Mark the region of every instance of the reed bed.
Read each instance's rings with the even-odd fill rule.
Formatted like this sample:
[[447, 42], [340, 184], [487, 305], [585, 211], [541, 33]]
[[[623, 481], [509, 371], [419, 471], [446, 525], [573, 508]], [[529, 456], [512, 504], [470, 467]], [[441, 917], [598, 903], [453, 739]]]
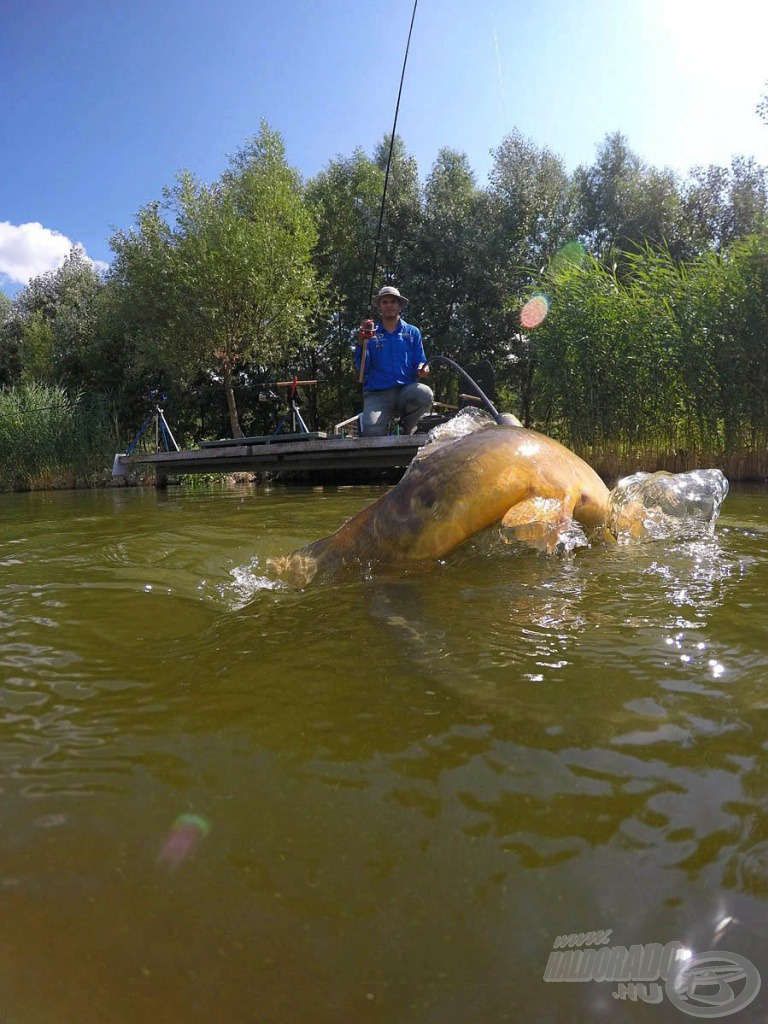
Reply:
[[768, 236], [754, 236], [735, 244], [723, 255], [708, 253], [688, 264], [679, 264], [669, 253], [648, 248], [628, 257], [621, 276], [588, 256], [551, 265], [539, 283], [550, 299], [549, 315], [532, 333], [530, 341], [533, 369], [533, 416], [539, 427], [579, 453], [608, 479], [641, 469], [681, 471], [705, 467], [721, 467], [732, 479], [767, 480], [768, 472]]
[[86, 400], [81, 393], [70, 394], [62, 386], [33, 383], [0, 389], [0, 490], [26, 490], [91, 485], [107, 479], [115, 444], [115, 430], [107, 401], [102, 395]]
[[721, 449], [681, 450], [664, 450], [654, 446], [635, 450], [620, 446], [601, 445], [597, 446], [576, 446], [576, 452], [611, 486], [621, 478], [639, 471], [654, 472], [661, 470], [677, 473], [698, 469], [720, 468], [731, 482], [741, 481], [768, 482], [768, 449], [725, 452]]

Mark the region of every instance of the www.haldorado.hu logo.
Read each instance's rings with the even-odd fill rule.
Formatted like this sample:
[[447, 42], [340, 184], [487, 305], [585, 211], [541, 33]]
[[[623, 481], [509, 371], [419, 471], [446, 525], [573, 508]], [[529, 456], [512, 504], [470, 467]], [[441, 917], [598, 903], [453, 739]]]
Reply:
[[703, 1018], [723, 1017], [742, 1009], [752, 1002], [760, 990], [761, 978], [755, 966], [746, 957], [723, 951], [710, 951], [694, 954], [680, 942], [633, 944], [628, 948], [621, 945], [608, 946], [613, 929], [557, 936], [544, 973], [546, 982], [618, 982], [613, 999], [660, 1003], [665, 994], [671, 1003], [686, 1014]]

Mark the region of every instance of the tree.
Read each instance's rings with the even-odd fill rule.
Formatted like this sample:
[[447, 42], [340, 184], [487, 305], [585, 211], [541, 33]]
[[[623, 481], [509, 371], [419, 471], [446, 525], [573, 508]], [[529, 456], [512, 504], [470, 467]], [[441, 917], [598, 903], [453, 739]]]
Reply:
[[[405, 284], [417, 235], [420, 229], [421, 215], [421, 206], [418, 170], [415, 158], [409, 155], [401, 137], [396, 135], [392, 149], [377, 268], [382, 273], [378, 280]], [[390, 150], [391, 134], [386, 133], [375, 150], [373, 160], [381, 172], [385, 175]]]
[[356, 393], [356, 383], [351, 372], [350, 350], [354, 332], [367, 310], [371, 280], [374, 243], [384, 178], [383, 171], [358, 147], [350, 157], [336, 157], [306, 185], [306, 200], [315, 217], [319, 238], [314, 253], [315, 266], [320, 277], [327, 282], [328, 314], [323, 324], [314, 354], [318, 373], [329, 376], [335, 383], [332, 398], [326, 389], [319, 396], [326, 415], [336, 420], [342, 418]]
[[570, 222], [571, 206], [570, 183], [563, 161], [547, 148], [540, 148], [514, 130], [493, 153], [494, 161], [490, 174], [490, 194], [496, 207], [505, 247], [518, 266], [539, 267], [571, 237]]
[[318, 272], [327, 282], [329, 304], [319, 331], [320, 339], [312, 357], [317, 360], [317, 372], [329, 374], [336, 384], [332, 400], [321, 394], [326, 414], [340, 415], [348, 410], [356, 395], [357, 382], [352, 373], [351, 349], [356, 328], [367, 313], [372, 279], [376, 289], [384, 281], [394, 281], [410, 289], [410, 273], [421, 214], [418, 174], [415, 160], [408, 155], [401, 139], [395, 136], [380, 240], [375, 270], [373, 261], [390, 138], [384, 135], [371, 160], [360, 147], [349, 157], [336, 157], [307, 185], [306, 196], [317, 222], [319, 236], [314, 258]]
[[420, 312], [420, 326], [436, 351], [462, 359], [470, 342], [470, 329], [466, 319], [467, 305], [473, 298], [472, 283], [477, 240], [476, 219], [478, 192], [473, 171], [465, 154], [444, 147], [439, 152], [423, 189], [424, 209], [420, 232], [417, 238], [408, 275], [409, 295]]
[[[482, 359], [507, 356], [508, 336], [497, 328], [504, 307], [506, 282], [493, 259], [494, 220], [488, 194], [477, 187], [475, 176], [465, 154], [445, 148], [440, 150], [424, 186], [422, 220], [408, 274], [408, 293], [419, 316], [418, 323], [424, 332], [429, 352], [451, 356], [461, 364], [467, 365]], [[440, 391], [440, 377], [435, 381], [440, 397], [450, 397]], [[450, 377], [450, 389], [456, 382]]]
[[318, 235], [314, 258], [319, 271], [342, 302], [351, 302], [350, 311], [355, 323], [359, 321], [361, 308], [367, 303], [370, 284], [372, 255], [384, 177], [379, 167], [358, 147], [350, 157], [336, 157], [306, 185], [306, 199], [315, 217]]
[[2, 327], [6, 357], [16, 367], [12, 376], [30, 382], [61, 383], [67, 386], [80, 386], [84, 376], [84, 368], [94, 336], [96, 306], [102, 285], [98, 272], [80, 247], [74, 246], [59, 268], [33, 278], [14, 300]]
[[762, 231], [768, 224], [768, 169], [750, 158], [736, 157], [729, 167], [711, 165], [707, 168], [697, 167], [692, 170], [685, 192], [684, 204], [687, 223], [695, 252], [702, 252], [711, 247], [721, 253], [738, 239]]
[[516, 393], [525, 419], [531, 403], [531, 350], [520, 330], [518, 313], [522, 298], [531, 286], [535, 274], [573, 235], [571, 224], [571, 184], [562, 160], [546, 148], [540, 148], [515, 129], [495, 151], [488, 188], [479, 198], [475, 215], [480, 231], [474, 264], [473, 297], [468, 313], [477, 352], [495, 361], [500, 385]]
[[598, 149], [596, 161], [589, 167], [578, 167], [574, 175], [577, 208], [576, 223], [579, 235], [595, 257], [606, 263], [617, 263], [620, 271], [625, 264], [622, 253], [640, 251], [649, 244], [657, 249], [681, 255], [681, 231], [683, 216], [681, 187], [676, 175], [671, 170], [660, 170], [648, 166], [628, 147], [626, 138], [619, 133], [608, 134]]
[[757, 105], [756, 110], [762, 121], [768, 126], [768, 92], [766, 92]]
[[247, 360], [265, 365], [297, 348], [316, 299], [316, 277], [310, 256], [317, 237], [311, 215], [302, 198], [298, 173], [287, 164], [282, 137], [263, 122], [259, 134], [234, 155], [220, 180], [208, 186], [186, 171], [179, 175], [176, 185], [164, 191], [164, 202], [149, 204], [138, 213], [136, 229], [114, 234], [110, 242], [115, 255], [112, 277], [121, 286], [127, 308], [134, 308], [145, 358], [154, 358], [188, 377], [200, 372], [212, 373], [223, 381], [233, 436], [242, 436], [233, 384], [234, 371]]
[[18, 377], [18, 350], [17, 345], [7, 329], [7, 324], [12, 308], [12, 303], [10, 299], [4, 292], [0, 292], [0, 386], [8, 385], [14, 382]]

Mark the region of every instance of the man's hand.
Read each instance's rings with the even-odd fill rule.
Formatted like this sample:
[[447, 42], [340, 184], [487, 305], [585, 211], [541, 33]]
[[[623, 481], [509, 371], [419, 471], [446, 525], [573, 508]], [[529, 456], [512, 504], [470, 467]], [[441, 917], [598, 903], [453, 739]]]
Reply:
[[371, 320], [364, 320], [361, 324], [358, 331], [358, 338], [360, 342], [371, 339], [375, 333], [375, 323]]
[[417, 375], [418, 379], [422, 380], [426, 379], [429, 375], [429, 365], [425, 363], [421, 364], [417, 367]]

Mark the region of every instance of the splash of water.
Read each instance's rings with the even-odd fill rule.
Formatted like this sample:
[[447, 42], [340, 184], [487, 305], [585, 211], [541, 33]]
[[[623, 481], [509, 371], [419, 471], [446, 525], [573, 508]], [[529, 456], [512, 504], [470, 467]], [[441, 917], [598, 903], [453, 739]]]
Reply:
[[619, 541], [625, 543], [630, 541], [704, 538], [712, 536], [722, 503], [728, 493], [728, 481], [719, 469], [709, 469], [677, 474], [662, 471], [654, 473], [639, 472], [621, 480], [611, 493], [609, 500], [608, 525], [610, 530]]
[[231, 609], [236, 611], [247, 606], [260, 592], [287, 589], [287, 585], [281, 580], [268, 577], [259, 573], [259, 558], [255, 556], [248, 565], [233, 567], [230, 572], [231, 581], [210, 585], [203, 579], [198, 586], [198, 590], [205, 596], [212, 597], [211, 590], [215, 595], [214, 599], [223, 600]]
[[501, 525], [499, 532], [505, 543], [522, 543], [529, 547], [551, 554], [569, 554], [575, 550], [589, 545], [588, 539], [582, 525], [575, 520], [561, 521], [562, 501], [558, 499], [537, 497], [525, 506], [530, 508], [530, 520], [526, 522], [516, 522], [514, 526]]
[[470, 407], [462, 410], [450, 420], [433, 428], [429, 433], [425, 445], [449, 440], [456, 440], [494, 424], [493, 418], [486, 410]]
[[456, 416], [444, 423], [438, 425], [430, 431], [423, 446], [418, 450], [409, 467], [429, 456], [440, 446], [445, 443], [455, 441], [479, 430], [485, 429], [493, 425], [495, 421], [487, 411], [475, 408], [467, 408], [460, 411]]

